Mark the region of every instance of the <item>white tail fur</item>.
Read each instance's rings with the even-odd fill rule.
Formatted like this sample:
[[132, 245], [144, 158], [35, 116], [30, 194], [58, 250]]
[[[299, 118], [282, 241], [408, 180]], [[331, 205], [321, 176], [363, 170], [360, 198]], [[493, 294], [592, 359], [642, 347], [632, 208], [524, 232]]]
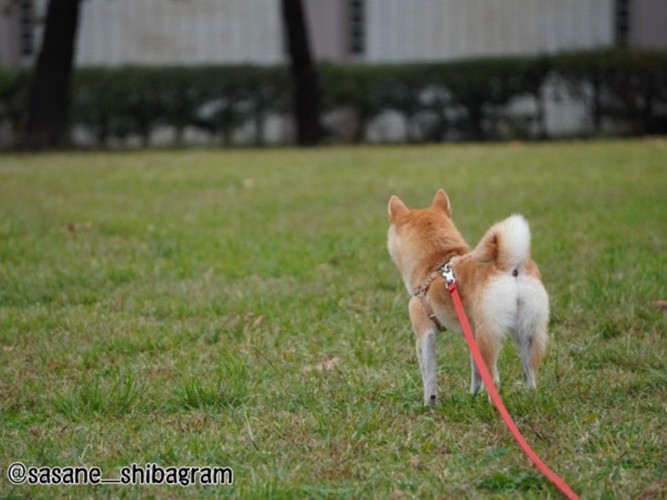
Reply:
[[523, 216], [519, 214], [515, 214], [492, 226], [481, 240], [473, 252], [474, 257], [481, 261], [496, 261], [501, 269], [510, 270], [516, 268], [530, 256], [530, 241], [531, 237], [529, 225]]

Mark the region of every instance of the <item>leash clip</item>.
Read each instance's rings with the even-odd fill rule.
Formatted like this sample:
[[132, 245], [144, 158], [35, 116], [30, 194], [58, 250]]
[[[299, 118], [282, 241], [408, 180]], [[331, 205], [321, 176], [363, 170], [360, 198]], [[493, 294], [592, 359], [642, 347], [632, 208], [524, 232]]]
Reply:
[[440, 269], [442, 277], [446, 280], [448, 286], [449, 286], [455, 283], [456, 281], [454, 274], [454, 272], [451, 266], [449, 261], [448, 260]]

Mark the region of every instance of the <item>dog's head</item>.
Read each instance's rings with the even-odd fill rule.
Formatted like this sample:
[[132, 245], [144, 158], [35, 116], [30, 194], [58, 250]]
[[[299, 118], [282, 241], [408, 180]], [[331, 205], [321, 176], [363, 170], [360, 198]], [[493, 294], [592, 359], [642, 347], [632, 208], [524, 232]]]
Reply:
[[430, 265], [429, 259], [437, 259], [441, 253], [455, 242], [460, 246], [462, 239], [452, 220], [452, 210], [449, 198], [444, 190], [439, 189], [436, 193], [431, 205], [422, 209], [409, 209], [397, 195], [391, 196], [388, 205], [388, 210], [390, 225], [388, 233], [388, 252], [401, 273], [409, 291], [411, 286], [410, 280], [418, 267]]

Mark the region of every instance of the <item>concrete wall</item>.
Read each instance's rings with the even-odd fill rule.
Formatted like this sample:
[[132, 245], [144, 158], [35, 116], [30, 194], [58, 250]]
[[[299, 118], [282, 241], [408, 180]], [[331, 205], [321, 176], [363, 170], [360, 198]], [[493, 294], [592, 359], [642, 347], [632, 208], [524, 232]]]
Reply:
[[134, 0], [130, 1], [98, 0], [88, 0], [82, 3], [82, 18], [77, 49], [77, 65], [106, 65], [141, 64], [156, 65], [179, 64], [253, 63], [268, 64], [283, 61], [284, 47], [279, 12], [279, 3], [275, 0], [195, 0], [187, 1], [165, 0]]
[[631, 46], [645, 48], [658, 49], [667, 49], [667, 1], [661, 0], [634, 0], [630, 2], [630, 25], [629, 42]]
[[307, 15], [312, 54], [320, 61], [342, 61], [346, 59], [348, 54], [347, 39], [347, 13], [345, 0], [305, 0], [304, 5]]
[[[603, 47], [614, 45], [614, 0], [365, 0], [365, 53], [354, 60], [372, 62], [393, 62], [423, 60], [448, 60], [460, 58], [506, 54], [517, 55]], [[286, 56], [279, 0], [86, 0], [82, 5], [82, 14], [77, 49], [77, 65], [243, 63], [273, 64], [283, 62]], [[349, 61], [349, 21], [348, 0], [305, 0], [314, 52], [319, 61]], [[637, 47], [667, 48], [667, 0], [631, 0], [629, 43]], [[21, 63], [19, 14], [15, 7], [9, 15], [0, 15], [0, 65], [15, 66]], [[44, 10], [47, 0], [34, 0], [36, 14]], [[36, 24], [35, 45], [39, 47], [42, 26]], [[15, 0], [0, 0], [1, 10]]]
[[18, 67], [21, 61], [21, 51], [19, 6], [12, 0], [0, 0], [0, 68], [11, 68]]
[[[371, 62], [396, 62], [408, 60], [444, 60], [468, 57], [508, 54], [520, 55], [613, 45], [613, 0], [383, 0], [366, 0], [365, 53], [359, 60]], [[274, 64], [286, 60], [279, 0], [134, 0], [130, 3], [110, 0], [88, 0], [82, 4], [83, 13], [76, 62], [81, 65], [240, 63]], [[314, 55], [321, 61], [343, 61], [349, 59], [349, 32], [347, 0], [305, 0]], [[655, 38], [660, 29], [641, 2], [637, 14], [641, 27], [635, 31], [643, 34], [645, 24], [656, 24], [648, 36]], [[638, 43], [644, 43], [644, 35], [639, 33]], [[648, 4], [654, 0], [638, 0]]]
[[551, 53], [566, 50], [604, 47], [613, 44], [613, 0], [409, 0], [367, 0], [367, 60], [373, 62], [385, 62], [407, 60], [445, 60], [477, 56]]
[[[285, 61], [286, 51], [279, 0], [132, 0], [132, 3], [110, 0], [89, 0], [83, 2], [82, 20], [77, 49], [77, 65], [167, 64], [242, 63], [274, 64]], [[308, 20], [309, 33], [314, 56], [321, 61], [344, 61], [346, 54], [346, 0], [305, 0], [304, 6]]]

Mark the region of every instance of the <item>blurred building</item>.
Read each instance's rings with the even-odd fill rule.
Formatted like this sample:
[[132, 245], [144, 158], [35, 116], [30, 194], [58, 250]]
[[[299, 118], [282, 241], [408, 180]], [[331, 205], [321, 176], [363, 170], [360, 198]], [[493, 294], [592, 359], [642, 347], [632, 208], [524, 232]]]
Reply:
[[[654, 0], [435, 0], [305, 0], [312, 44], [318, 60], [336, 61], [391, 62], [437, 60], [498, 55], [523, 55], [625, 45], [647, 48], [667, 48], [667, 2]], [[84, 0], [76, 56], [77, 65], [175, 64], [278, 63], [284, 62], [286, 54], [278, 0]], [[0, 0], [0, 65], [8, 67], [30, 64], [38, 50], [45, 0]]]
[[[621, 46], [667, 49], [667, 1], [656, 0], [304, 0], [313, 51], [319, 61], [343, 62], [396, 63], [411, 61], [443, 61], [483, 56], [528, 55]], [[85, 0], [80, 4], [82, 9], [75, 57], [77, 66], [236, 64], [280, 64], [286, 61], [287, 54], [280, 10], [280, 0]], [[47, 0], [0, 0], [0, 67], [31, 66], [39, 49]], [[546, 125], [552, 135], [565, 135], [583, 130], [583, 113], [579, 105], [559, 97], [546, 101]], [[405, 130], [399, 118], [388, 116], [367, 135], [370, 140], [401, 140]], [[557, 94], [555, 81], [552, 89], [546, 89], [546, 95]], [[338, 118], [329, 118], [334, 127]], [[518, 102], [518, 108], [531, 104]]]

